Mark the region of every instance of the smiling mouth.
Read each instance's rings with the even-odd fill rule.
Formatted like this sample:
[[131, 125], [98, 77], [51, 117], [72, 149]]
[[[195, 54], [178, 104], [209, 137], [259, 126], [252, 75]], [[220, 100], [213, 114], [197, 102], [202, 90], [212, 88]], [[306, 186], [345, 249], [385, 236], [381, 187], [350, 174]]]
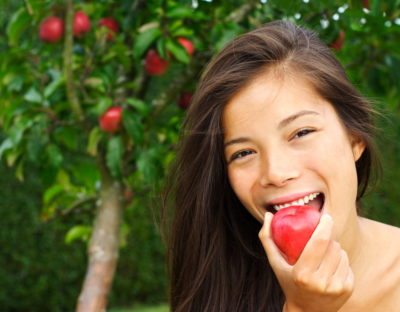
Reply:
[[274, 214], [275, 213], [280, 210], [288, 207], [297, 206], [306, 206], [304, 205], [310, 206], [314, 208], [319, 211], [321, 211], [323, 207], [325, 201], [325, 197], [323, 193], [317, 192], [316, 193], [312, 193], [296, 200], [290, 202], [272, 205], [267, 205], [267, 211], [268, 211]]

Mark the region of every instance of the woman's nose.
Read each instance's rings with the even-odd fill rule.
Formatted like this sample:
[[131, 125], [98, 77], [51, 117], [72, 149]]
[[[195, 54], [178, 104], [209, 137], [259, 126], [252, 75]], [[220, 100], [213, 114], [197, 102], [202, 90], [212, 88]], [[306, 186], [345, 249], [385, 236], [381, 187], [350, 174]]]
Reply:
[[300, 170], [299, 166], [298, 159], [292, 155], [282, 152], [278, 152], [273, 152], [267, 153], [260, 160], [260, 183], [262, 187], [271, 186], [275, 186], [280, 187], [297, 178], [300, 176]]

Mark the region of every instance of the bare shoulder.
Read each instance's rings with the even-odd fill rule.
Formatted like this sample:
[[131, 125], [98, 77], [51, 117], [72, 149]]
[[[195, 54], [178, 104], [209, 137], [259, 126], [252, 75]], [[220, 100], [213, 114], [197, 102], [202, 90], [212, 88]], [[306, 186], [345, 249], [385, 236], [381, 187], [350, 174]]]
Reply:
[[[362, 219], [364, 237], [368, 238], [365, 243], [370, 246], [370, 259], [376, 264], [375, 267], [378, 278], [388, 277], [389, 280], [397, 285], [400, 285], [400, 228], [398, 227], [371, 220], [367, 219]], [[400, 291], [400, 287], [398, 287]]]
[[400, 228], [379, 222], [370, 220], [365, 220], [370, 231], [370, 237], [373, 242], [375, 254], [374, 256], [376, 260], [375, 273], [371, 284], [380, 285], [379, 290], [377, 290], [377, 302], [380, 302], [380, 308], [385, 307], [385, 311], [395, 311], [400, 305]]
[[393, 251], [398, 250], [400, 257], [400, 228], [395, 226], [368, 219], [363, 218], [362, 221], [364, 226], [362, 227], [369, 232], [369, 236], [383, 247], [387, 248], [390, 244], [394, 247]]

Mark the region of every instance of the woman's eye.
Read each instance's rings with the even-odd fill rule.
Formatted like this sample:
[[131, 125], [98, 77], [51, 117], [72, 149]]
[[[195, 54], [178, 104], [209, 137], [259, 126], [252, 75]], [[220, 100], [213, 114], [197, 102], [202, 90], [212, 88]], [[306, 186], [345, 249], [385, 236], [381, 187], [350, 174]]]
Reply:
[[305, 136], [310, 133], [316, 131], [312, 129], [303, 129], [297, 132], [296, 133], [294, 137], [295, 138], [299, 138]]
[[249, 150], [242, 150], [244, 151], [240, 151], [235, 153], [231, 156], [230, 161], [232, 161], [236, 159], [244, 158], [244, 157], [249, 155], [253, 153], [253, 151]]

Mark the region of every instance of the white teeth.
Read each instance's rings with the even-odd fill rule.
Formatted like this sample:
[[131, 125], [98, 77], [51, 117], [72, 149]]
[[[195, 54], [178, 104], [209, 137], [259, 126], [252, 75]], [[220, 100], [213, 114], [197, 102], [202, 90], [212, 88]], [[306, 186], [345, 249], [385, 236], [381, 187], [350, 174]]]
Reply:
[[292, 202], [283, 204], [275, 205], [273, 207], [276, 211], [281, 210], [279, 209], [290, 207], [288, 206], [304, 205], [316, 198], [320, 193], [313, 193], [308, 195], [303, 198], [293, 201]]

